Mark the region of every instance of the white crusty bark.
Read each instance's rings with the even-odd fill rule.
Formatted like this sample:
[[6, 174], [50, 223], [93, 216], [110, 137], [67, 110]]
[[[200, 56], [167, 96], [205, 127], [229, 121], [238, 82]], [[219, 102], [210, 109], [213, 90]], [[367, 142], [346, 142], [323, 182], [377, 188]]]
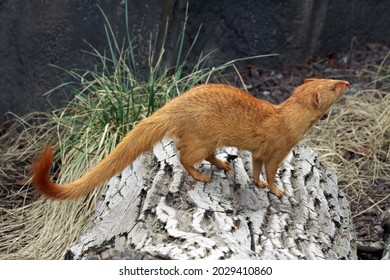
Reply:
[[390, 260], [390, 209], [387, 209], [383, 214], [383, 219], [381, 224], [384, 232], [384, 235], [385, 243], [382, 256], [382, 260]]
[[169, 141], [161, 141], [152, 152], [140, 157], [120, 174], [111, 179], [98, 207], [90, 229], [82, 235], [78, 243], [73, 245], [67, 254], [67, 258], [81, 259], [90, 258], [126, 258], [126, 252], [132, 251], [152, 257], [174, 259], [356, 259], [355, 237], [348, 203], [342, 192], [338, 189], [336, 176], [333, 170], [319, 162], [315, 153], [308, 148], [297, 146], [287, 157], [281, 166], [277, 175], [276, 185], [285, 191], [284, 197], [280, 200], [268, 191], [256, 187], [251, 181], [251, 154], [232, 148], [223, 149], [218, 157], [231, 159], [232, 170], [227, 174], [205, 162], [198, 168], [212, 177], [212, 183], [206, 184], [194, 181], [183, 169], [178, 159], [174, 144]]

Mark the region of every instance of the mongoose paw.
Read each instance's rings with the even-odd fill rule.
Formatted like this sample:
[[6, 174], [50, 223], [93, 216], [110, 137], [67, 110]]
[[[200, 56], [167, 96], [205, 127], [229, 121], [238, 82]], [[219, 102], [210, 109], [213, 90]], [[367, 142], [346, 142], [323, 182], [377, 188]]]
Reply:
[[211, 182], [211, 178], [209, 176], [199, 173], [201, 174], [196, 175], [196, 178], [194, 177], [195, 180], [201, 182], [205, 183], [209, 183]]
[[267, 183], [261, 180], [255, 180], [255, 183], [259, 188], [264, 189], [268, 187]]
[[231, 170], [230, 163], [226, 161], [222, 161], [222, 163], [221, 167], [225, 172], [229, 172]]
[[277, 188], [276, 188], [273, 190], [270, 191], [277, 196], [279, 198], [280, 198], [284, 195], [284, 191]]

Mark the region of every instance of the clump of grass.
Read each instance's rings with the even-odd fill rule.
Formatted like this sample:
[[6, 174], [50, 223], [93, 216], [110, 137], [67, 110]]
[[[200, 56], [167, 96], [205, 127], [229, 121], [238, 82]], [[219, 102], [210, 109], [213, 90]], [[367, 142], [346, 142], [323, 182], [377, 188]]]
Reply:
[[388, 63], [386, 64], [390, 56], [390, 50], [385, 57], [382, 62], [377, 69], [376, 74], [375, 72], [374, 87], [375, 89], [376, 87], [377, 82], [385, 83], [386, 87], [385, 85], [384, 89], [389, 89], [390, 87], [390, 66]]
[[[128, 131], [141, 119], [148, 116], [170, 99], [196, 84], [207, 82], [211, 79], [218, 79], [218, 74], [229, 67], [234, 66], [235, 60], [210, 69], [204, 66], [209, 56], [203, 56], [189, 69], [187, 59], [192, 46], [186, 54], [183, 47], [186, 21], [178, 40], [176, 64], [170, 69], [163, 67], [164, 45], [157, 51], [151, 42], [150, 49], [148, 74], [146, 79], [139, 79], [136, 60], [130, 34], [125, 42], [120, 44], [107, 20], [105, 26], [108, 45], [107, 53], [100, 53], [91, 46], [91, 55], [97, 59], [97, 69], [85, 71], [67, 71], [74, 81], [63, 84], [47, 93], [53, 94], [60, 89], [74, 92], [75, 98], [65, 107], [48, 114], [33, 114], [17, 121], [6, 135], [2, 136], [0, 140], [7, 139], [20, 138], [27, 142], [23, 146], [7, 145], [1, 147], [8, 162], [30, 162], [46, 144], [54, 144], [57, 151], [55, 160], [58, 164], [54, 175], [59, 183], [71, 181], [79, 177], [111, 151], [124, 135]], [[99, 195], [99, 188], [83, 199], [63, 202], [51, 201], [36, 196], [26, 185], [14, 194], [6, 194], [6, 200], [20, 201], [20, 196], [24, 196], [30, 202], [20, 205], [0, 206], [1, 219], [0, 236], [0, 245], [1, 259], [56, 259], [63, 258], [68, 248], [88, 226]], [[0, 183], [7, 180], [7, 171], [0, 175]], [[25, 168], [21, 178], [28, 178], [28, 168]], [[12, 166], [8, 171], [12, 173], [16, 167]], [[125, 12], [126, 23], [129, 17]], [[21, 136], [17, 131], [23, 131]]]

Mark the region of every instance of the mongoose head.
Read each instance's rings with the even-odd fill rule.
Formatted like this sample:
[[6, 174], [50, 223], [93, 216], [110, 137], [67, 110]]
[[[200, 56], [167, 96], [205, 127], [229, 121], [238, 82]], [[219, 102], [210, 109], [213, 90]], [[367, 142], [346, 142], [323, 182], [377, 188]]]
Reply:
[[334, 102], [347, 90], [350, 85], [348, 81], [341, 80], [321, 79], [311, 78], [313, 79], [306, 79], [304, 83], [295, 90], [293, 94], [296, 98], [300, 99], [300, 102], [304, 102], [308, 108], [312, 108], [314, 112], [318, 113], [318, 117], [325, 113]]

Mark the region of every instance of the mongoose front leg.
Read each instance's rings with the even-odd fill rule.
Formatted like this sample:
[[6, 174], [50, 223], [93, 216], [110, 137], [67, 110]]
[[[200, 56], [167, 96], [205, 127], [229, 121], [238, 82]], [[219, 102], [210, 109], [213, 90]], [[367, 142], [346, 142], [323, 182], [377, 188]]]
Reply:
[[226, 172], [229, 172], [231, 169], [229, 162], [222, 160], [219, 159], [213, 154], [206, 158], [207, 162], [208, 161], [212, 164], [216, 166], [221, 169], [222, 169]]
[[281, 160], [271, 160], [265, 162], [265, 168], [268, 186], [269, 190], [279, 198], [283, 197], [284, 191], [277, 188], [274, 183], [277, 170]]
[[264, 162], [261, 159], [257, 158], [253, 155], [252, 156], [252, 163], [253, 177], [255, 184], [259, 187], [263, 189], [267, 187], [267, 183], [261, 180], [260, 179], [260, 175], [262, 167]]

